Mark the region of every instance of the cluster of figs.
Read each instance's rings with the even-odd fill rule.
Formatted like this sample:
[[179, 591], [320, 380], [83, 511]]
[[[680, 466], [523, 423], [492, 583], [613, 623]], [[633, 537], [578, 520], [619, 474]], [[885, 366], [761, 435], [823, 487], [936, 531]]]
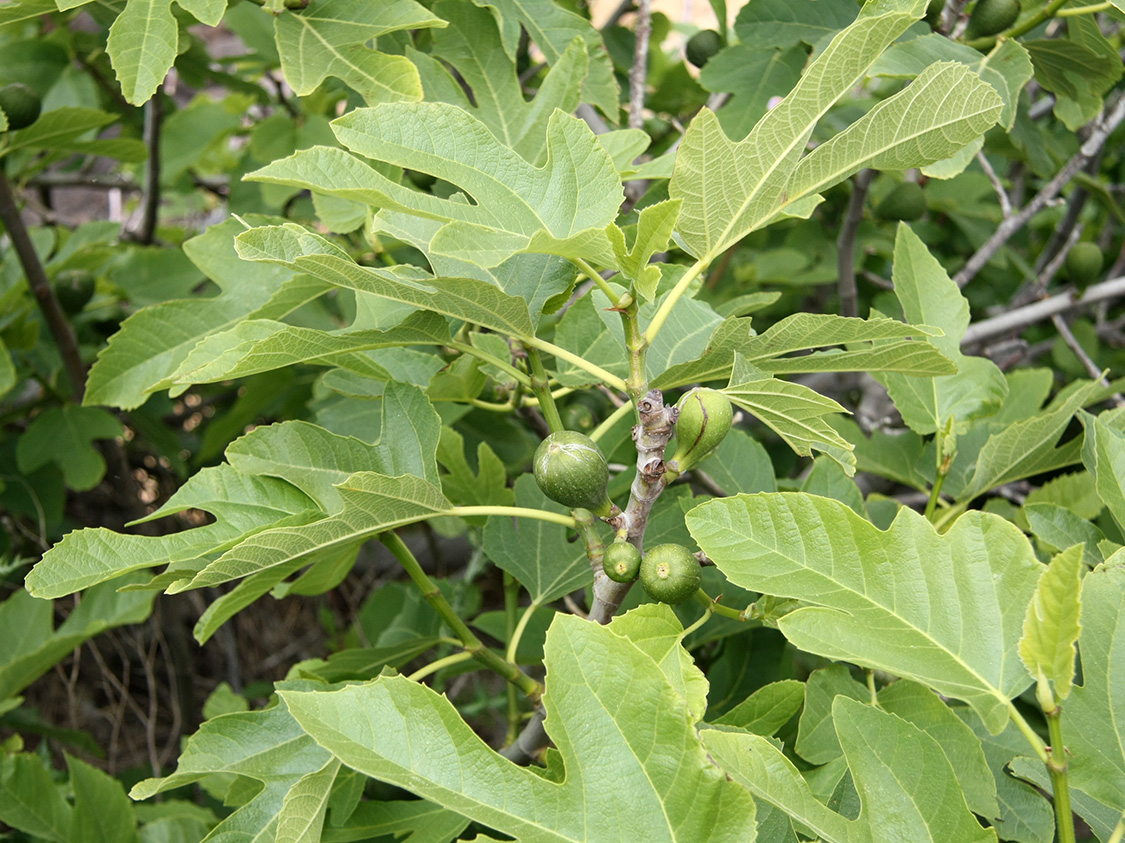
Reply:
[[[534, 477], [546, 497], [573, 509], [585, 509], [601, 518], [609, 518], [615, 509], [607, 493], [609, 471], [606, 459], [594, 441], [582, 433], [566, 430], [552, 433], [537, 448], [533, 461]], [[622, 530], [604, 552], [603, 570], [610, 579], [623, 583], [639, 580], [646, 591], [654, 600], [675, 605], [690, 599], [699, 589], [701, 582], [701, 565], [694, 553], [682, 545], [671, 543], [653, 547], [643, 555], [627, 538]], [[731, 427], [733, 414], [730, 402], [722, 392], [706, 388], [695, 388], [686, 393], [677, 404], [678, 416], [675, 423], [676, 452], [665, 464], [669, 472], [682, 473], [694, 467], [717, 447]]]

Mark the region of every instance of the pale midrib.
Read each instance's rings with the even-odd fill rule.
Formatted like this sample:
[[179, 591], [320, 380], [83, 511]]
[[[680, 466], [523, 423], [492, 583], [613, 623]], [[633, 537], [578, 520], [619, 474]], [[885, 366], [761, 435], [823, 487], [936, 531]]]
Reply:
[[[841, 591], [854, 595], [875, 609], [901, 621], [910, 629], [914, 630], [925, 640], [929, 642], [939, 651], [947, 654], [971, 676], [981, 682], [981, 687], [1006, 705], [1011, 701], [1000, 689], [995, 687], [957, 654], [948, 649], [928, 633], [876, 601], [865, 593], [856, 591], [850, 586], [844, 584], [827, 573], [812, 567], [783, 553], [780, 549], [771, 547], [754, 538], [738, 532], [732, 527], [727, 527], [736, 536], [738, 541], [753, 545], [782, 558], [796, 567], [823, 578], [837, 587]], [[836, 607], [820, 604], [824, 608], [840, 612]], [[828, 533], [827, 524], [818, 516], [821, 525]], [[770, 511], [771, 517], [776, 517], [776, 513]]]

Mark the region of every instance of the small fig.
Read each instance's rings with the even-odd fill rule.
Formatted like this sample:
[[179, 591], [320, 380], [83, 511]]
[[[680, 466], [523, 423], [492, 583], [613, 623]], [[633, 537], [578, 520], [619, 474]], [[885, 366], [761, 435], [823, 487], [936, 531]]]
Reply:
[[1101, 249], [1095, 244], [1091, 242], [1081, 242], [1071, 248], [1066, 257], [1066, 265], [1069, 278], [1078, 288], [1083, 289], [1099, 277], [1103, 267], [1103, 255]]
[[663, 544], [652, 548], [643, 557], [640, 568], [640, 580], [645, 591], [656, 600], [673, 605], [677, 605], [691, 598], [699, 590], [702, 580], [701, 565], [692, 552], [682, 545], [674, 544]]
[[609, 471], [605, 458], [593, 440], [581, 433], [565, 430], [552, 433], [539, 444], [533, 459], [534, 475], [540, 488], [547, 497], [570, 508], [586, 508], [599, 517], [608, 517], [613, 507], [606, 491], [609, 479]]
[[927, 204], [924, 192], [921, 186], [914, 182], [903, 182], [895, 187], [875, 208], [875, 216], [886, 220], [913, 222], [923, 216], [927, 209]]
[[606, 548], [603, 558], [603, 570], [610, 579], [620, 583], [632, 582], [637, 580], [642, 562], [641, 554], [635, 546], [625, 541], [615, 541]]
[[702, 68], [717, 53], [724, 47], [721, 35], [715, 30], [706, 29], [695, 33], [688, 41], [685, 48], [685, 55], [688, 61], [697, 68]]
[[81, 312], [94, 294], [96, 283], [94, 275], [89, 271], [81, 269], [70, 269], [58, 273], [53, 283], [54, 291], [61, 307], [68, 315], [73, 316]]
[[7, 118], [9, 130], [18, 130], [26, 128], [35, 122], [40, 115], [42, 102], [39, 95], [26, 85], [19, 83], [14, 83], [0, 88], [0, 106]]
[[732, 424], [733, 412], [730, 402], [722, 392], [707, 388], [696, 388], [683, 395], [677, 405], [680, 413], [675, 424], [677, 449], [671, 461], [670, 468], [681, 473], [695, 467], [718, 446], [728, 433]]
[[1019, 0], [978, 0], [965, 31], [966, 40], [995, 35], [1010, 27], [1018, 19], [1021, 9]]

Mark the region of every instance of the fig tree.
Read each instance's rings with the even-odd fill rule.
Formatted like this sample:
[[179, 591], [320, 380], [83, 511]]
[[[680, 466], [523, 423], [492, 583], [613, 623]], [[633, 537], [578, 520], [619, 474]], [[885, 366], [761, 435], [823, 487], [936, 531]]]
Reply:
[[603, 558], [603, 570], [610, 579], [622, 583], [632, 582], [637, 579], [642, 562], [641, 554], [635, 546], [625, 541], [615, 541], [606, 548]]
[[719, 445], [731, 428], [733, 412], [730, 402], [722, 392], [707, 388], [696, 388], [683, 395], [677, 405], [679, 415], [675, 425], [677, 448], [670, 462], [671, 469], [682, 473], [697, 465]]
[[32, 89], [22, 83], [14, 83], [0, 88], [0, 106], [7, 118], [9, 130], [18, 130], [28, 127], [38, 119], [41, 111], [41, 99]]
[[657, 601], [674, 605], [680, 604], [691, 598], [699, 590], [702, 580], [701, 565], [692, 552], [682, 545], [670, 543], [653, 547], [645, 553], [640, 565], [640, 580], [645, 591]]
[[605, 458], [593, 440], [581, 433], [565, 430], [552, 433], [540, 443], [533, 458], [534, 475], [540, 488], [547, 497], [570, 508], [586, 508], [599, 517], [609, 516], [613, 506], [606, 492], [609, 478], [609, 471]]

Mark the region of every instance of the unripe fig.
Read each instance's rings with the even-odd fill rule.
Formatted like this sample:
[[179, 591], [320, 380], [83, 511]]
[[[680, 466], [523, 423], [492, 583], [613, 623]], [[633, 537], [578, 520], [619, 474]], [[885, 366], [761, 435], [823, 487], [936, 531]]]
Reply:
[[922, 187], [914, 182], [903, 182], [895, 187], [875, 208], [875, 215], [885, 220], [902, 221], [914, 221], [922, 217], [928, 207]]
[[1019, 0], [978, 0], [965, 31], [965, 36], [967, 40], [994, 35], [1008, 28], [1018, 19], [1021, 10]]
[[610, 579], [620, 583], [632, 582], [637, 580], [642, 562], [641, 554], [635, 546], [625, 541], [615, 541], [606, 548], [603, 558], [603, 570]]
[[942, 13], [946, 4], [946, 0], [930, 0], [925, 16], [925, 20], [932, 28], [936, 28], [941, 20]]
[[9, 130], [18, 130], [28, 127], [38, 119], [41, 111], [41, 99], [32, 89], [22, 83], [14, 83], [0, 88], [0, 109], [6, 114]]
[[717, 31], [708, 29], [697, 32], [688, 41], [685, 48], [685, 55], [688, 61], [696, 67], [701, 68], [717, 53], [723, 48], [723, 41], [721, 36]]
[[722, 392], [707, 388], [696, 388], [683, 395], [677, 405], [680, 413], [675, 424], [677, 449], [671, 461], [671, 468], [682, 473], [697, 465], [717, 447], [729, 432], [733, 417], [733, 411], [730, 402]]
[[609, 478], [609, 471], [605, 458], [597, 446], [589, 437], [577, 432], [564, 430], [552, 433], [539, 444], [533, 459], [534, 475], [540, 488], [547, 497], [570, 508], [586, 508], [599, 517], [607, 517], [613, 508], [606, 492]]
[[650, 549], [643, 557], [640, 569], [640, 580], [645, 591], [656, 600], [673, 605], [680, 604], [691, 598], [699, 589], [702, 581], [701, 565], [692, 552], [682, 545], [674, 544], [663, 544]]
[[82, 311], [94, 294], [96, 282], [93, 274], [86, 270], [80, 269], [72, 269], [59, 272], [53, 283], [54, 291], [61, 307], [67, 314], [72, 316]]
[[1070, 280], [1082, 290], [1099, 277], [1103, 267], [1103, 255], [1101, 249], [1095, 244], [1091, 242], [1081, 242], [1071, 248], [1066, 257], [1066, 266]]
[[563, 412], [563, 423], [569, 430], [590, 431], [596, 426], [597, 421], [590, 407], [583, 403], [571, 403]]

